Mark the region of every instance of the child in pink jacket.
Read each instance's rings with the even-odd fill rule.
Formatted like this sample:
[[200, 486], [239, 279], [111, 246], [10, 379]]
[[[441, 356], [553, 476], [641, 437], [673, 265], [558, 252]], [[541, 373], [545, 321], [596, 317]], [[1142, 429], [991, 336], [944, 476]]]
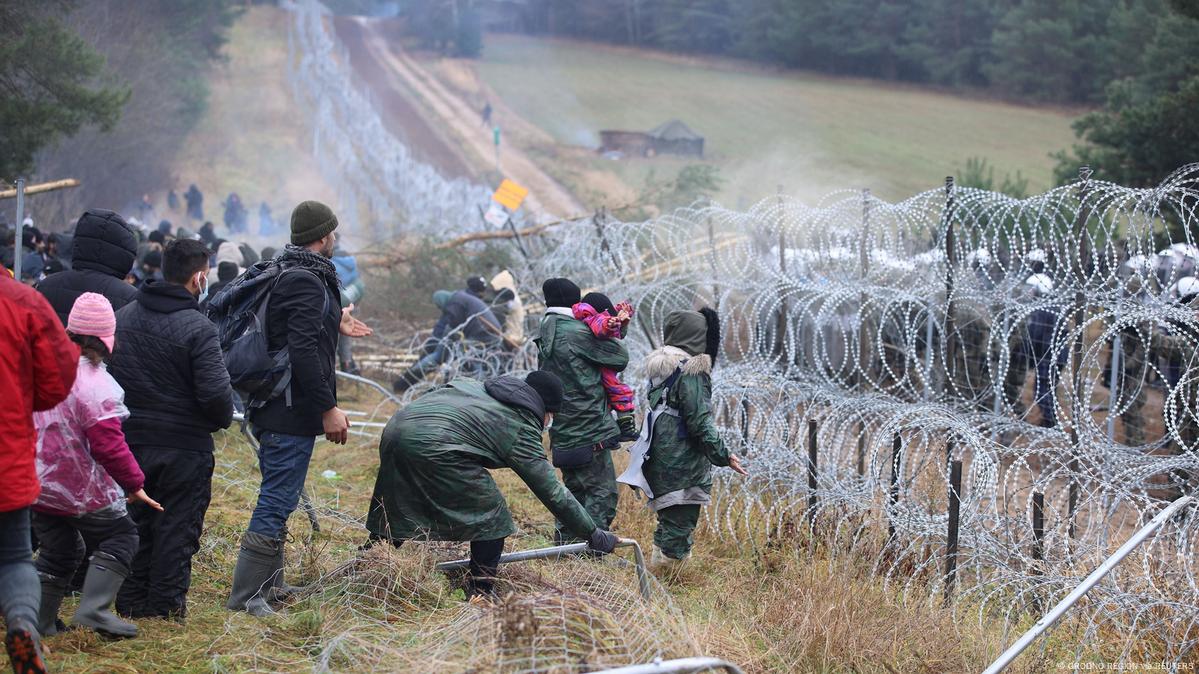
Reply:
[[127, 496], [161, 509], [143, 490], [144, 476], [125, 441], [120, 424], [130, 414], [123, 403], [124, 392], [105, 368], [114, 347], [115, 317], [110, 302], [101, 294], [85, 293], [77, 299], [68, 318], [67, 335], [82, 349], [75, 382], [66, 400], [50, 410], [33, 414], [38, 434], [37, 468], [42, 490], [33, 507], [33, 528], [41, 545], [36, 563], [41, 583], [42, 598], [39, 614], [39, 630], [44, 636], [57, 633], [57, 614], [70, 578], [82, 559], [85, 541], [93, 551], [73, 622], [112, 637], [136, 637], [136, 625], [122, 621], [110, 609], [139, 543], [136, 526], [126, 511]]
[[[572, 310], [575, 318], [585, 323], [596, 337], [604, 339], [623, 339], [634, 310], [629, 302], [623, 302], [614, 306], [606, 295], [593, 291], [583, 297], [580, 303], [573, 305]], [[636, 440], [638, 435], [634, 418], [635, 396], [633, 389], [622, 382], [617, 373], [609, 368], [600, 368], [602, 384], [608, 397], [610, 407], [617, 412], [617, 422], [621, 432], [620, 441]]]

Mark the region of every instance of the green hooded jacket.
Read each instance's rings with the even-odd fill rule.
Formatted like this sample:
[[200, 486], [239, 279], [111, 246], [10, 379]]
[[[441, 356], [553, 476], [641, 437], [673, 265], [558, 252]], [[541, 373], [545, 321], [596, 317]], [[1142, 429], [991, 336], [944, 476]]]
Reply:
[[539, 337], [535, 339], [539, 349], [539, 367], [560, 377], [564, 387], [564, 400], [550, 430], [552, 446], [567, 449], [604, 442], [619, 435], [620, 431], [610, 413], [609, 402], [601, 382], [600, 368], [610, 368], [618, 372], [624, 370], [628, 363], [628, 352], [622, 341], [597, 338], [582, 321], [561, 314], [547, 313], [541, 321]]
[[[712, 484], [711, 467], [729, 465], [729, 453], [717, 431], [711, 405], [711, 380], [712, 358], [706, 353], [707, 325], [703, 314], [690, 311], [678, 311], [668, 316], [664, 328], [664, 346], [650, 354], [646, 361], [646, 372], [651, 384], [648, 395], [649, 409], [655, 409], [665, 396], [666, 406], [677, 411], [678, 416], [662, 413], [655, 417], [649, 455], [641, 470], [655, 496], [650, 505], [656, 510], [677, 505], [707, 504]], [[666, 393], [666, 383], [677, 369], [679, 374]]]
[[505, 500], [487, 469], [510, 468], [518, 474], [550, 512], [579, 537], [586, 539], [596, 527], [588, 513], [560, 482], [545, 455], [542, 443], [543, 403], [534, 389], [515, 377], [502, 377], [484, 382], [460, 378], [421, 397], [393, 416], [384, 430], [380, 445], [380, 466], [367, 523], [368, 530], [377, 537], [394, 540], [418, 539], [460, 541], [501, 539], [517, 531]]

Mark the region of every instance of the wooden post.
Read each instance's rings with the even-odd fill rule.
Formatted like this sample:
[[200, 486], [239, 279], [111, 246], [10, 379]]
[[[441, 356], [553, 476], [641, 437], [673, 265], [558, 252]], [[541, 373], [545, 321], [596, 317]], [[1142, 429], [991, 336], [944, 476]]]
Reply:
[[817, 438], [817, 423], [811, 419], [808, 423], [808, 512], [809, 527], [814, 527], [815, 523], [817, 504], [817, 459], [818, 455]]
[[[956, 580], [959, 534], [960, 500], [962, 473], [962, 460], [951, 460], [949, 464], [950, 468], [950, 475], [948, 497], [948, 525], [945, 564], [944, 602], [947, 606], [952, 599]], [[953, 444], [951, 440], [949, 444], [949, 452], [952, 457]]]
[[[902, 440], [900, 434], [895, 434], [893, 439], [890, 482], [889, 503], [892, 508], [898, 503], [900, 493], [899, 486], [899, 477], [902, 466]], [[893, 540], [895, 536], [895, 527], [893, 517], [888, 517], [888, 540]]]

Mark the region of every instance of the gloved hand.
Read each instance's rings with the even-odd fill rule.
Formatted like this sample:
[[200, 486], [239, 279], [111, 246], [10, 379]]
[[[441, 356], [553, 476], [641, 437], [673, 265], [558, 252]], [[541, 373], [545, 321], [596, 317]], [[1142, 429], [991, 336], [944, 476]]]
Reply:
[[620, 431], [620, 441], [638, 440], [639, 434], [636, 425], [635, 419], [632, 414], [618, 415], [616, 420]]
[[613, 553], [618, 541], [618, 537], [608, 531], [598, 528], [591, 533], [588, 542], [589, 549], [605, 554]]

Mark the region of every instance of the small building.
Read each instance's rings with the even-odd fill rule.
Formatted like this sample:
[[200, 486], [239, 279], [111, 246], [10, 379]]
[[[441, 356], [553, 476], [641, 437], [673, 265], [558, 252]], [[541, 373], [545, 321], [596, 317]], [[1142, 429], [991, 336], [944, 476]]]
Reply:
[[667, 122], [647, 132], [608, 130], [600, 131], [601, 145], [599, 153], [617, 152], [631, 156], [651, 157], [659, 154], [669, 154], [702, 157], [704, 138], [693, 131], [682, 122], [676, 119]]

